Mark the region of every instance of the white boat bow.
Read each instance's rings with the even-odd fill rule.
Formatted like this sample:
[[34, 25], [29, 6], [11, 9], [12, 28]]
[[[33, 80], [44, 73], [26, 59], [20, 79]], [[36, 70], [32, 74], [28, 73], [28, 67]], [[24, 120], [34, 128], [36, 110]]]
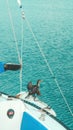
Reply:
[[[33, 130], [70, 130], [64, 125], [55, 117], [56, 115], [53, 109], [51, 108], [46, 109], [43, 107], [47, 107], [47, 105], [38, 100], [39, 101], [34, 101], [31, 96], [30, 98], [25, 100], [24, 97], [28, 94], [25, 92], [21, 93], [23, 94], [18, 94], [16, 97], [7, 95], [8, 94], [1, 93], [0, 96], [0, 118], [1, 116], [0, 121], [0, 130], [30, 130], [28, 129]], [[20, 96], [18, 99], [17, 96], [20, 95]]]

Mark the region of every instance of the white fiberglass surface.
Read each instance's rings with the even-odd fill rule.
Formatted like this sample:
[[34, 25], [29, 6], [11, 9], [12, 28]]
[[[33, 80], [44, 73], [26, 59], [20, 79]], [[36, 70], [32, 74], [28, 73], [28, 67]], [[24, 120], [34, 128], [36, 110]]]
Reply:
[[24, 104], [20, 101], [17, 100], [13, 101], [15, 100], [11, 101], [13, 100], [9, 101], [6, 101], [0, 102], [0, 130], [20, 130], [21, 122], [24, 108]]

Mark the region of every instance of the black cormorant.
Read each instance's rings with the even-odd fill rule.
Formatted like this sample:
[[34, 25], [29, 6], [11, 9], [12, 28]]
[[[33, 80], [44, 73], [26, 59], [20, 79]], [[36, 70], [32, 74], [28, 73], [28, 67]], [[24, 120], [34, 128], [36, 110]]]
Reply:
[[35, 94], [40, 95], [40, 90], [39, 92], [40, 83], [43, 81], [39, 79], [39, 81], [38, 79], [36, 85], [32, 85], [32, 82], [29, 82], [27, 86], [28, 92], [29, 92], [27, 96], [26, 97], [26, 98], [30, 96], [30, 95], [34, 96], [34, 99], [36, 97]]

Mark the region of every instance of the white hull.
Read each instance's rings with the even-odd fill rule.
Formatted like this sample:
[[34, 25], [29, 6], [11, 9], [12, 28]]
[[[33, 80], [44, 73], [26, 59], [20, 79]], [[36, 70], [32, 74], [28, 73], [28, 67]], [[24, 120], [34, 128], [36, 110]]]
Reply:
[[[56, 115], [53, 109], [45, 109], [47, 105], [38, 100], [39, 101], [34, 101], [32, 97], [29, 98], [25, 100], [23, 100], [24, 98], [27, 94], [28, 93], [22, 93], [18, 95], [16, 95], [23, 99], [19, 99], [15, 97], [9, 97], [8, 95], [2, 94], [0, 96], [0, 130], [70, 130], [67, 128], [58, 121], [55, 117]], [[41, 106], [41, 110], [40, 108]]]

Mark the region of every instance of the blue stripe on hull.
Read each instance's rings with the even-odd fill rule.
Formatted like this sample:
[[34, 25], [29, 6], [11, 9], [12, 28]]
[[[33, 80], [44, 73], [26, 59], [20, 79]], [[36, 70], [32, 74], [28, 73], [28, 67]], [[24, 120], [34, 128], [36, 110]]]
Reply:
[[21, 126], [21, 129], [19, 130], [49, 130], [44, 126], [38, 121], [26, 112], [24, 112], [23, 115]]

